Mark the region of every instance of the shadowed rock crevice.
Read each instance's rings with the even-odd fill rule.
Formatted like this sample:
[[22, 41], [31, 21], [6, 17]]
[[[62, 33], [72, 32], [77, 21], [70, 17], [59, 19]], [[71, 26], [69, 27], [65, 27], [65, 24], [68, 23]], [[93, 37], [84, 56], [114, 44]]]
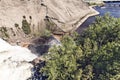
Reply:
[[31, 49], [31, 52], [39, 56], [41, 56], [47, 53], [48, 53], [49, 49], [50, 48], [54, 45], [61, 45], [60, 41], [59, 41], [55, 38], [53, 36], [47, 37], [43, 37], [45, 36], [38, 38], [33, 40], [32, 42], [33, 43], [29, 45], [28, 48], [30, 51]]

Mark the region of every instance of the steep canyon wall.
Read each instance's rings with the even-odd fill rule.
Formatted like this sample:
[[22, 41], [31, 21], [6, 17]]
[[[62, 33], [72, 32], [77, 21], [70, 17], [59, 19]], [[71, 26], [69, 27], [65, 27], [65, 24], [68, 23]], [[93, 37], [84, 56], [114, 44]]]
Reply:
[[[24, 38], [20, 36], [24, 36], [23, 32], [20, 30], [18, 29], [21, 28], [22, 26], [23, 16], [25, 16], [25, 18], [30, 25], [31, 29], [33, 33], [36, 32], [41, 33], [39, 32], [43, 31], [46, 26], [46, 17], [48, 22], [49, 19], [49, 22], [60, 28], [55, 28], [57, 29], [61, 29], [66, 32], [70, 31], [75, 27], [77, 26], [79, 21], [84, 17], [89, 14], [95, 13], [89, 8], [87, 4], [86, 4], [81, 0], [1, 0], [0, 3], [0, 27], [7, 27], [8, 32], [7, 30], [2, 29], [7, 32], [5, 33], [4, 34], [5, 37], [10, 35], [11, 39], [14, 37], [15, 39], [22, 38]], [[2, 33], [0, 33], [0, 36], [3, 37]], [[18, 27], [20, 27], [16, 29], [16, 26]]]

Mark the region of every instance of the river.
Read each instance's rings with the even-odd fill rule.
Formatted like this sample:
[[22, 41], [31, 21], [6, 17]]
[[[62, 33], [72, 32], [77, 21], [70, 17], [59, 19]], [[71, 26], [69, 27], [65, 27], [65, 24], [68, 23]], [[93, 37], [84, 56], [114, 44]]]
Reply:
[[[104, 6], [100, 7], [98, 6], [94, 7], [92, 7], [100, 13], [99, 15], [96, 16], [104, 16], [104, 14], [109, 13], [111, 17], [112, 16], [116, 18], [120, 18], [120, 2], [109, 2], [111, 3], [106, 3]], [[95, 19], [95, 16], [91, 16], [93, 17], [90, 17], [81, 25], [80, 26], [76, 31], [79, 33], [80, 33], [85, 29], [88, 27], [89, 27], [90, 24], [94, 23]]]

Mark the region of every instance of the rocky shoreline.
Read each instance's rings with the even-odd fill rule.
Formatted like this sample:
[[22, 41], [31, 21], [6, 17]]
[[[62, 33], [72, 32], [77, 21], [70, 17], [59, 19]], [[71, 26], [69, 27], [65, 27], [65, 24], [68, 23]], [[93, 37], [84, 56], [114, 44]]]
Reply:
[[93, 13], [88, 14], [84, 17], [80, 20], [82, 21], [79, 21], [78, 25], [75, 27], [75, 31], [78, 27], [81, 27], [79, 26], [83, 24], [82, 23], [86, 22], [84, 21], [87, 20], [89, 17], [97, 15], [100, 13], [94, 9], [93, 10], [93, 6], [89, 6], [89, 7], [92, 12]]

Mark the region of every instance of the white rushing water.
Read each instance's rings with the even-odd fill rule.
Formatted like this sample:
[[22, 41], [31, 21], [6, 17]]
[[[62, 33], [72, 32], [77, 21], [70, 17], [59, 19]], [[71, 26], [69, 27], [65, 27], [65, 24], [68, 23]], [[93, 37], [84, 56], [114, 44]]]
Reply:
[[34, 66], [28, 62], [31, 61], [36, 58], [37, 58], [37, 56], [33, 54], [26, 48], [25, 48], [18, 46], [12, 46], [6, 42], [4, 40], [0, 39], [0, 80], [24, 80], [28, 79], [31, 75], [31, 68]]

